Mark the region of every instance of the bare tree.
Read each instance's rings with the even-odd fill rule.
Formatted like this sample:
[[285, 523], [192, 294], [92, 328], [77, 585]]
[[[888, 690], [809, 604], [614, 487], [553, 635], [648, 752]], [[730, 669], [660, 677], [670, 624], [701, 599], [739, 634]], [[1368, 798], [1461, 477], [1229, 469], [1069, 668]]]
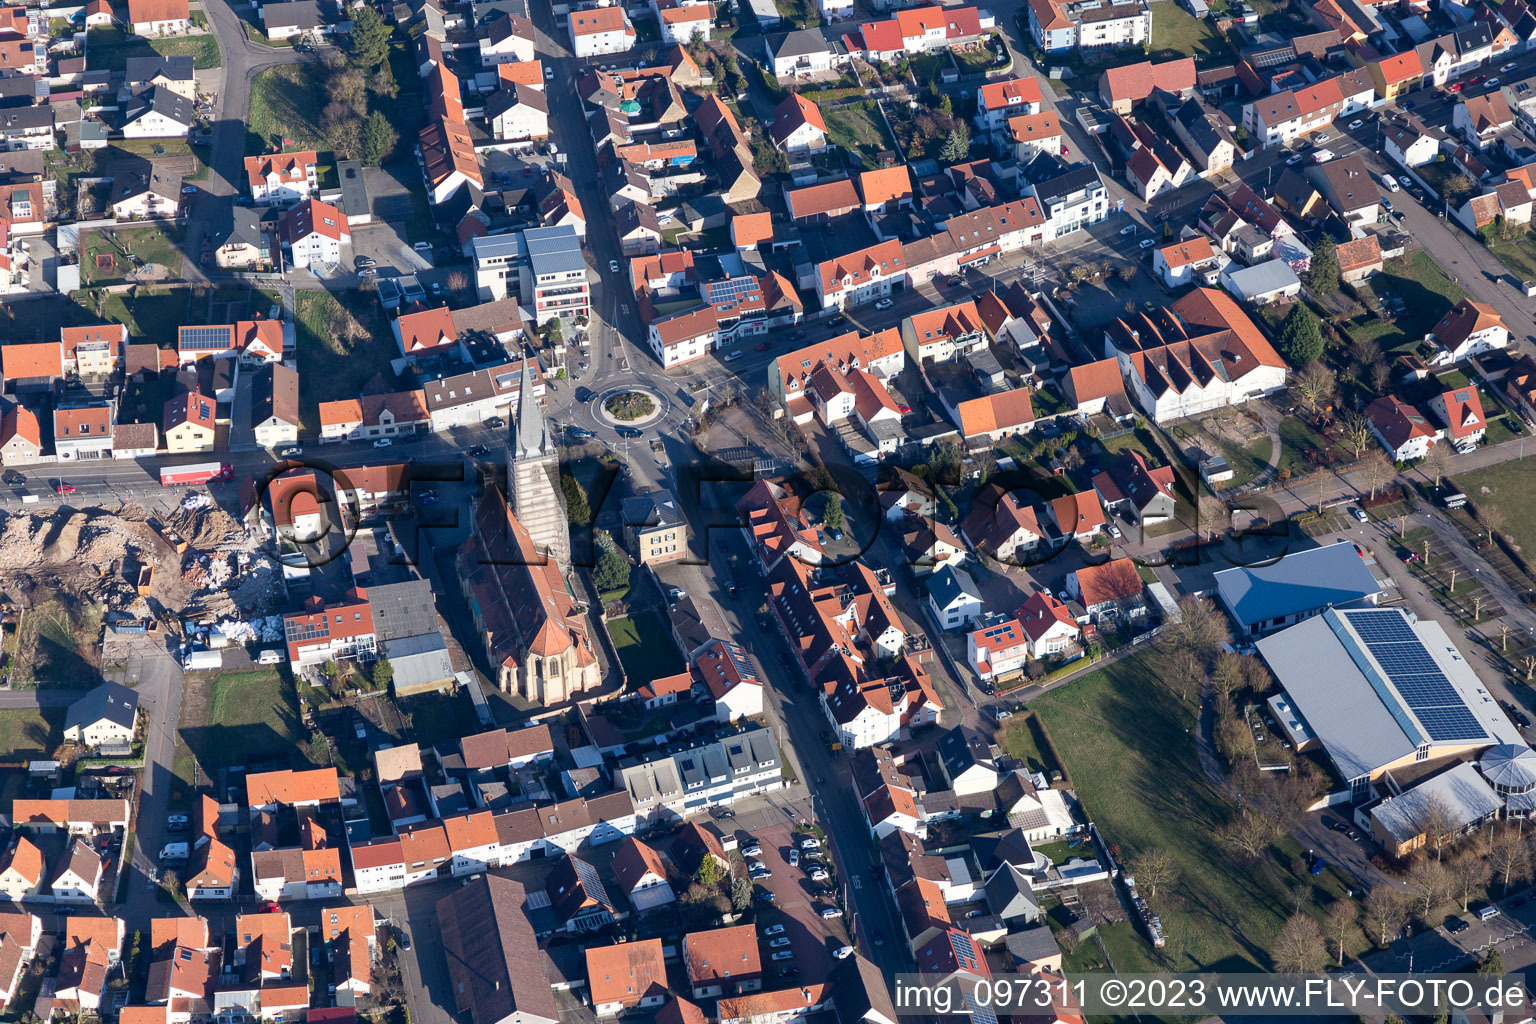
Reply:
[[1377, 361], [1370, 366], [1369, 371], [1370, 384], [1374, 392], [1378, 394], [1385, 394], [1390, 381], [1391, 373], [1390, 368], [1385, 361]]
[[1202, 494], [1196, 504], [1196, 535], [1215, 537], [1221, 532], [1223, 525], [1229, 518], [1227, 507], [1221, 499], [1209, 494]]
[[1454, 815], [1446, 801], [1430, 793], [1420, 803], [1413, 822], [1423, 837], [1425, 847], [1434, 852], [1436, 863], [1442, 862], [1444, 850], [1457, 833]]
[[1282, 973], [1313, 973], [1321, 971], [1326, 965], [1328, 958], [1325, 940], [1316, 922], [1309, 916], [1297, 913], [1288, 919], [1276, 940], [1272, 955], [1276, 970]]
[[1367, 336], [1361, 336], [1351, 340], [1351, 354], [1355, 361], [1363, 367], [1371, 366], [1381, 359], [1381, 347], [1374, 339]]
[[1309, 413], [1315, 413], [1329, 403], [1336, 390], [1336, 379], [1334, 373], [1319, 362], [1313, 362], [1292, 374], [1291, 379], [1291, 388], [1295, 395], [1299, 404]]
[[1229, 651], [1218, 654], [1209, 681], [1216, 694], [1230, 699], [1245, 683], [1245, 675], [1242, 663], [1244, 659], [1242, 655]]
[[1443, 475], [1450, 469], [1451, 458], [1449, 444], [1432, 443], [1423, 462], [1424, 471], [1434, 474], [1434, 488], [1439, 489]]
[[1492, 869], [1490, 863], [1479, 851], [1464, 849], [1450, 859], [1446, 866], [1450, 877], [1453, 895], [1460, 902], [1463, 913], [1467, 911], [1473, 896], [1485, 888], [1491, 875]]
[[1374, 436], [1370, 423], [1364, 415], [1354, 410], [1344, 414], [1340, 421], [1341, 437], [1342, 442], [1353, 454], [1357, 462], [1363, 454], [1374, 442]]
[[1324, 928], [1330, 941], [1335, 945], [1337, 964], [1343, 967], [1348, 940], [1359, 931], [1360, 908], [1352, 898], [1345, 896], [1336, 900], [1330, 905], [1324, 921]]
[[1178, 687], [1181, 701], [1189, 699], [1189, 693], [1192, 688], [1198, 693], [1204, 682], [1204, 666], [1195, 652], [1187, 648], [1178, 647], [1169, 651], [1165, 658], [1167, 669], [1165, 681]]
[[1501, 509], [1491, 504], [1478, 505], [1478, 519], [1488, 531], [1490, 541], [1494, 540], [1497, 534], [1503, 533], [1507, 525], [1507, 518]]
[[1243, 807], [1235, 817], [1217, 832], [1218, 839], [1235, 850], [1245, 861], [1255, 860], [1278, 834], [1275, 824], [1270, 818], [1250, 808]]
[[1175, 619], [1164, 624], [1158, 638], [1159, 645], [1167, 652], [1188, 652], [1204, 665], [1221, 644], [1231, 638], [1225, 615], [1208, 599], [1191, 595], [1179, 600], [1179, 614]]
[[1408, 898], [1404, 892], [1388, 884], [1377, 884], [1367, 895], [1364, 907], [1364, 921], [1377, 946], [1387, 946], [1391, 937], [1406, 923]]
[[1163, 850], [1153, 849], [1133, 860], [1130, 865], [1139, 887], [1144, 888], [1148, 899], [1156, 899], [1159, 890], [1171, 888], [1178, 883], [1179, 869], [1173, 858]]
[[1362, 460], [1360, 466], [1366, 473], [1370, 494], [1370, 500], [1374, 501], [1377, 495], [1378, 489], [1395, 475], [1395, 467], [1382, 452], [1378, 451]]
[[1510, 829], [1507, 824], [1492, 834], [1488, 856], [1491, 870], [1500, 877], [1501, 884], [1507, 891], [1512, 879], [1523, 877], [1529, 865], [1529, 849], [1521, 836]]
[[1450, 876], [1444, 865], [1426, 857], [1416, 862], [1409, 872], [1407, 880], [1409, 895], [1415, 909], [1421, 919], [1428, 922], [1437, 908], [1442, 906], [1449, 898], [1452, 889]]

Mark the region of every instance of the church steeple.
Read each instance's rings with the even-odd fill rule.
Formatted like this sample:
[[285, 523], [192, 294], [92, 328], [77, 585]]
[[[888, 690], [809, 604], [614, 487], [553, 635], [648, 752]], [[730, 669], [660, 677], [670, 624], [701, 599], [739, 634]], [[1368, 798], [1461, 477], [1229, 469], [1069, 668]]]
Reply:
[[518, 409], [512, 441], [514, 460], [536, 459], [545, 457], [553, 453], [553, 444], [539, 404], [533, 397], [534, 381], [532, 369], [533, 359], [525, 353], [521, 372]]

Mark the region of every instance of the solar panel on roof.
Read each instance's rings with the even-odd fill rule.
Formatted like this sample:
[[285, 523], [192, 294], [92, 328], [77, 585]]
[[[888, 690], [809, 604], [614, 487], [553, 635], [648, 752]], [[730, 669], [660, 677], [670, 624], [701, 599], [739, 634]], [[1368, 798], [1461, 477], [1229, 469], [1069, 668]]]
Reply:
[[1435, 743], [1476, 739], [1486, 735], [1486, 730], [1467, 707], [1461, 695], [1447, 677], [1402, 613], [1397, 610], [1375, 609], [1343, 613], [1405, 704]]
[[180, 347], [187, 349], [221, 349], [228, 346], [229, 332], [227, 327], [182, 327], [179, 334]]

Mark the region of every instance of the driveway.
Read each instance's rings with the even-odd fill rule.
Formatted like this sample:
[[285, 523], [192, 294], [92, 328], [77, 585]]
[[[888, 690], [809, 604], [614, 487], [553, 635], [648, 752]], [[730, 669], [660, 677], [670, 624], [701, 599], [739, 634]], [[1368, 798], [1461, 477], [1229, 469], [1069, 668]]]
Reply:
[[169, 653], [146, 642], [142, 654], [130, 658], [121, 669], [110, 673], [110, 679], [135, 687], [147, 719], [145, 738], [145, 762], [140, 785], [137, 819], [132, 831], [135, 838], [132, 861], [119, 869], [130, 874], [125, 897], [118, 913], [132, 923], [165, 913], [155, 894], [155, 861], [163, 843], [171, 789], [177, 784], [172, 770], [182, 692], [182, 670]]

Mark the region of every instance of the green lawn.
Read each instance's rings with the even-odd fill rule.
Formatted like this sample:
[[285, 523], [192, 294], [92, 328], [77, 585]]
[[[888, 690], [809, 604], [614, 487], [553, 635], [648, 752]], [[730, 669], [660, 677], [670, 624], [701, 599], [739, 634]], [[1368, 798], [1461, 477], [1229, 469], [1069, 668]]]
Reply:
[[1494, 507], [1505, 517], [1504, 531], [1516, 547], [1523, 552], [1536, 552], [1536, 474], [1522, 461], [1511, 461], [1472, 472], [1455, 474], [1456, 486], [1481, 508]]
[[423, 744], [431, 744], [481, 732], [485, 727], [480, 724], [467, 690], [462, 689], [454, 695], [438, 693], [423, 694], [397, 699], [396, 704], [402, 714], [409, 717], [411, 739]]
[[51, 759], [61, 743], [66, 708], [59, 707], [43, 709], [0, 709], [0, 748], [12, 759]]
[[[126, 324], [132, 338], [153, 342], [162, 347], [175, 345], [178, 325], [188, 323], [189, 293], [185, 287], [138, 288], [131, 299], [123, 293], [104, 294], [100, 300], [103, 317], [110, 322]], [[82, 302], [82, 305], [93, 306], [95, 302]]]
[[1280, 468], [1288, 471], [1292, 477], [1304, 475], [1312, 471], [1314, 465], [1306, 460], [1306, 453], [1326, 448], [1326, 440], [1302, 420], [1288, 417], [1281, 424], [1282, 451], [1279, 464]]
[[687, 667], [672, 641], [665, 622], [655, 612], [641, 611], [629, 617], [610, 620], [607, 625], [609, 633], [631, 686], [637, 686], [684, 671]]
[[313, 62], [273, 67], [258, 73], [251, 83], [251, 95], [247, 126], [247, 155], [255, 155], [281, 145], [283, 139], [291, 140], [295, 147], [328, 151], [329, 145], [317, 122], [326, 102], [322, 78], [325, 73], [322, 63]]
[[[184, 229], [175, 225], [163, 227], [149, 225], [141, 227], [100, 229], [82, 234], [81, 278], [85, 286], [121, 283], [135, 268], [126, 255], [136, 255], [146, 265], [154, 264], [165, 268], [171, 279], [179, 279], [183, 262]], [[97, 254], [110, 254], [114, 261], [110, 268], [98, 268]]]
[[1291, 908], [1286, 888], [1299, 884], [1308, 887], [1312, 912], [1318, 914], [1343, 888], [1330, 871], [1316, 879], [1306, 871], [1304, 854], [1288, 836], [1276, 844], [1255, 864], [1239, 864], [1214, 837], [1233, 809], [1200, 771], [1194, 746], [1195, 705], [1161, 682], [1156, 653], [1143, 653], [1114, 663], [1032, 701], [1066, 763], [1085, 814], [1097, 825], [1108, 843], [1119, 845], [1128, 861], [1155, 848], [1176, 860], [1181, 878], [1175, 889], [1154, 902], [1167, 932], [1167, 947], [1155, 951], [1139, 932], [1125, 929], [1105, 941], [1121, 973], [1161, 970], [1246, 971], [1271, 967], [1268, 951]]
[[1273, 441], [1267, 433], [1254, 439], [1245, 447], [1241, 448], [1234, 444], [1222, 444], [1222, 452], [1234, 474], [1233, 478], [1220, 486], [1225, 487], [1239, 487], [1250, 482], [1268, 466], [1273, 455]]
[[872, 100], [858, 103], [824, 109], [823, 116], [828, 128], [829, 141], [857, 158], [866, 167], [878, 167], [877, 154], [896, 148], [894, 142]]
[[[296, 328], [300, 382], [301, 413], [304, 436], [319, 436], [318, 402], [354, 398], [361, 394], [365, 383], [376, 374], [383, 374], [389, 387], [396, 383], [387, 366], [400, 353], [384, 313], [373, 293], [360, 291], [329, 292], [322, 289], [296, 292]], [[335, 325], [346, 322], [347, 313], [366, 330], [357, 341], [340, 337]]]
[[[190, 753], [206, 768], [277, 758], [291, 758], [309, 736], [300, 722], [295, 688], [289, 674], [272, 669], [257, 669], [248, 671], [221, 673], [188, 673], [178, 733]], [[183, 762], [190, 782], [190, 762]]]
[[1392, 291], [1405, 301], [1406, 310], [1397, 320], [1395, 328], [1410, 339], [1418, 341], [1454, 305], [1466, 296], [1466, 292], [1444, 272], [1429, 253], [1421, 251], [1408, 256], [1394, 259], [1386, 263], [1382, 272], [1372, 279], [1371, 287], [1379, 296]]
[[1158, 62], [1191, 56], [1200, 64], [1230, 60], [1231, 50], [1209, 20], [1197, 19], [1175, 3], [1158, 4], [1153, 10], [1150, 60]]
[[128, 58], [144, 56], [193, 56], [196, 70], [216, 69], [222, 66], [216, 38], [210, 34], [152, 40], [128, 35], [119, 28], [93, 28], [87, 35], [87, 65], [93, 70], [122, 71]]
[[1516, 239], [1494, 243], [1488, 247], [1508, 269], [1522, 281], [1536, 280], [1536, 235], [1528, 232]]

